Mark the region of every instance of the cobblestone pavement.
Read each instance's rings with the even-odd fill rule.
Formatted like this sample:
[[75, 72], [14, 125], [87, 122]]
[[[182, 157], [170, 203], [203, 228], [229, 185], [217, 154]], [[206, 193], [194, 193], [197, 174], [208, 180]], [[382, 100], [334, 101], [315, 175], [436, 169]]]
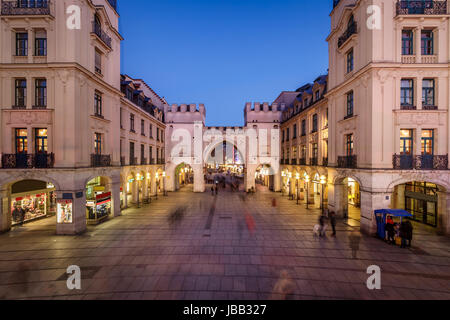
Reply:
[[[450, 299], [450, 239], [418, 231], [412, 249], [400, 249], [368, 236], [361, 236], [356, 258], [352, 254], [350, 235], [357, 238], [360, 234], [357, 228], [339, 220], [337, 238], [320, 239], [313, 236], [313, 227], [317, 222], [319, 211], [306, 209], [278, 194], [260, 192], [244, 201], [239, 194], [221, 192], [216, 198], [208, 194], [193, 194], [187, 189], [162, 198], [143, 208], [126, 210], [122, 216], [95, 227], [90, 227], [84, 235], [69, 237], [59, 237], [54, 234], [54, 218], [27, 225], [0, 236], [0, 298], [7, 299], [204, 299], [230, 299], [234, 300], [265, 299]], [[382, 271], [382, 290], [372, 291], [366, 288], [367, 268], [371, 265], [379, 265]], [[82, 273], [81, 290], [68, 291], [66, 284], [68, 265], [79, 265]], [[170, 220], [170, 214], [178, 206], [188, 206], [185, 216]], [[270, 201], [275, 197], [279, 207], [273, 208]], [[281, 295], [281, 291], [292, 294]]]

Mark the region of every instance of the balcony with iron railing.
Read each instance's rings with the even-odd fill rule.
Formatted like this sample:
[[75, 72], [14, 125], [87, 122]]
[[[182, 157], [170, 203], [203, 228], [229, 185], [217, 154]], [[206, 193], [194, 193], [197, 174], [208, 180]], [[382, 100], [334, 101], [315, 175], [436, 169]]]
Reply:
[[141, 163], [140, 161], [141, 165], [147, 165], [148, 163], [147, 162], [147, 158], [143, 157], [141, 157]]
[[297, 165], [297, 159], [291, 159], [291, 165]]
[[50, 0], [12, 0], [5, 1], [7, 0], [1, 0], [1, 15], [8, 16], [18, 16], [35, 15], [33, 16], [42, 15], [51, 15], [50, 4]]
[[338, 46], [339, 48], [343, 46], [351, 36], [357, 34], [357, 24], [358, 23], [354, 22], [350, 24], [345, 32], [339, 37], [338, 42]]
[[102, 30], [101, 25], [94, 21], [92, 23], [93, 28], [92, 31], [93, 35], [94, 34], [108, 47], [111, 49], [112, 49], [112, 41], [111, 37], [108, 36], [104, 30]]
[[313, 166], [318, 166], [318, 158], [314, 157], [315, 158], [310, 158], [310, 165]]
[[328, 165], [328, 157], [323, 157], [322, 162], [322, 166], [327, 167]]
[[130, 165], [137, 165], [138, 163], [138, 158], [136, 157], [130, 157]]
[[91, 167], [107, 167], [111, 166], [111, 156], [109, 155], [95, 154], [91, 154]]
[[357, 168], [357, 156], [341, 156], [339, 157], [338, 158], [338, 168]]
[[420, 0], [416, 1], [406, 0], [400, 0], [402, 1], [397, 1], [396, 6], [396, 14], [399, 15], [445, 15], [449, 14], [448, 7], [448, 1]]
[[299, 164], [302, 165], [306, 165], [306, 159], [302, 158], [304, 159], [299, 159]]
[[393, 157], [393, 168], [396, 170], [448, 170], [448, 155], [440, 155], [436, 156], [432, 155], [399, 155], [395, 154]]
[[36, 168], [38, 169], [53, 168], [55, 163], [55, 157], [53, 153], [43, 153], [31, 154], [20, 153], [16, 154], [2, 154], [2, 169], [27, 169]]
[[126, 163], [125, 156], [121, 156], [120, 159], [121, 166], [126, 166]]

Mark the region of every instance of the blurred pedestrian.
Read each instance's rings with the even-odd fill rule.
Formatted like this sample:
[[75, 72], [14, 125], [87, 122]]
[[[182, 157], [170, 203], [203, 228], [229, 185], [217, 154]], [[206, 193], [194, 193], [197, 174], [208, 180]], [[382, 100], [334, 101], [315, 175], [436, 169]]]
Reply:
[[330, 222], [332, 229], [333, 230], [332, 237], [336, 237], [336, 216], [334, 211], [330, 211], [332, 212], [329, 212]]
[[295, 285], [289, 274], [290, 273], [286, 270], [282, 270], [280, 273], [280, 277], [276, 283], [272, 292], [271, 300], [292, 300], [295, 289]]
[[350, 247], [352, 251], [352, 258], [355, 259], [357, 258], [357, 254], [359, 250], [359, 247], [361, 238], [359, 234], [352, 233], [349, 237], [350, 243]]

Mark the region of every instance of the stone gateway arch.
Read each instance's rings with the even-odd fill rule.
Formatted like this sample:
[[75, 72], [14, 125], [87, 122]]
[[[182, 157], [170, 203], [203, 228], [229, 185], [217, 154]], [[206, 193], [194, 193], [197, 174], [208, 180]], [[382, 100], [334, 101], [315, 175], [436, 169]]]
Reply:
[[178, 105], [166, 106], [165, 110], [167, 154], [166, 171], [166, 191], [176, 191], [178, 187], [176, 182], [177, 168], [182, 164], [189, 165], [193, 172], [193, 178], [194, 192], [205, 192], [205, 167], [211, 159], [215, 164], [222, 165], [228, 160], [240, 159], [244, 168], [244, 182], [245, 190], [255, 189], [255, 177], [258, 167], [265, 166], [270, 168], [269, 173], [273, 178], [271, 188], [275, 191], [281, 191], [281, 177], [279, 173], [280, 163], [280, 126], [282, 111], [286, 108], [284, 104], [273, 104], [247, 103], [244, 110], [244, 127], [207, 127], [205, 123], [206, 111], [204, 104]]

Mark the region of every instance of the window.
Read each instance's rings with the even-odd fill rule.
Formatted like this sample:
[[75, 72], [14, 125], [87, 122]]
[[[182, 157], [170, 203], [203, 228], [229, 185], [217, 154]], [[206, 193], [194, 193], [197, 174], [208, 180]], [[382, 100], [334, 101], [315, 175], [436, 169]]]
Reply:
[[320, 99], [320, 92], [318, 89], [315, 93], [315, 101], [321, 100]]
[[133, 93], [131, 88], [129, 87], [127, 87], [126, 90], [126, 96], [128, 100], [132, 101], [133, 99]]
[[134, 142], [130, 142], [130, 148], [129, 152], [130, 160], [130, 164], [135, 164], [134, 162], [135, 158], [134, 153], [135, 155], [134, 150]]
[[150, 138], [154, 139], [153, 138], [153, 128], [152, 124], [150, 124], [149, 129], [149, 134]]
[[413, 80], [411, 79], [402, 79], [401, 82], [401, 105], [404, 106], [411, 106], [413, 105], [414, 93], [413, 84]]
[[435, 104], [435, 83], [434, 79], [424, 79], [423, 81], [422, 98], [422, 102], [424, 106], [434, 106]]
[[145, 157], [145, 149], [143, 148], [145, 148], [144, 144], [141, 144], [141, 159], [142, 161]]
[[346, 117], [352, 117], [354, 113], [354, 95], [353, 91], [352, 91], [347, 94], [347, 111], [346, 109], [347, 114]]
[[326, 111], [325, 120], [325, 128], [328, 127], [328, 121], [329, 111], [327, 107]]
[[293, 129], [293, 139], [296, 139], [297, 137], [297, 124], [294, 124]]
[[285, 132], [283, 129], [282, 134], [282, 142], [286, 141], [285, 140]]
[[28, 33], [16, 33], [16, 56], [27, 56], [28, 54]]
[[16, 79], [15, 84], [15, 106], [18, 107], [26, 107], [27, 89], [27, 81], [24, 79]]
[[400, 135], [400, 155], [412, 155], [413, 151], [413, 130], [401, 130]]
[[293, 146], [295, 147], [292, 147], [292, 159], [297, 159], [297, 147]]
[[48, 130], [45, 128], [36, 128], [35, 131], [35, 152], [38, 153], [46, 153], [48, 150]]
[[144, 136], [145, 136], [145, 121], [143, 120], [141, 120], [141, 135]]
[[433, 156], [434, 154], [434, 130], [429, 129], [427, 130], [422, 130], [422, 139], [421, 143], [422, 147], [422, 155], [429, 156]]
[[94, 139], [95, 138], [94, 142], [95, 154], [97, 155], [101, 155], [102, 153], [102, 135], [99, 133], [95, 133]]
[[131, 132], [135, 132], [135, 118], [134, 114], [130, 114], [130, 130]]
[[157, 138], [156, 138], [158, 142], [159, 140], [159, 128], [157, 128]]
[[313, 126], [312, 132], [314, 133], [318, 131], [318, 115], [316, 114], [314, 114], [312, 120], [312, 128]]
[[28, 149], [27, 140], [27, 129], [25, 128], [19, 128], [15, 129], [15, 150], [16, 154], [22, 154], [27, 153]]
[[354, 141], [353, 134], [348, 134], [350, 135], [346, 135], [346, 156], [348, 157], [353, 156], [354, 148]]
[[315, 142], [312, 146], [312, 154], [314, 159], [317, 159], [318, 157], [318, 144], [316, 143]]
[[287, 128], [286, 133], [286, 141], [289, 141], [290, 139], [290, 130], [291, 129]]
[[413, 34], [412, 30], [403, 30], [402, 33], [402, 55], [413, 55]]
[[305, 136], [306, 134], [306, 121], [304, 118], [302, 121], [302, 129], [301, 127], [302, 132], [302, 136]]
[[347, 73], [353, 71], [354, 67], [354, 53], [352, 48], [347, 54]]
[[102, 58], [101, 53], [97, 50], [95, 50], [95, 72], [99, 73], [100, 75], [102, 72]]
[[157, 153], [156, 154], [156, 158], [159, 163], [160, 158], [159, 153], [159, 148], [156, 148]]
[[37, 30], [35, 34], [35, 56], [47, 56], [47, 38], [46, 31], [44, 30]]
[[307, 150], [305, 145], [304, 144], [301, 148], [301, 159], [306, 159], [307, 156], [306, 153]]
[[35, 86], [35, 103], [38, 108], [46, 107], [47, 105], [47, 90], [46, 79], [36, 79]]
[[102, 117], [102, 96], [99, 92], [95, 92], [94, 97], [94, 112], [95, 116], [99, 116]]
[[161, 128], [161, 142], [164, 142], [164, 132]]
[[423, 30], [421, 36], [421, 47], [422, 55], [433, 55], [434, 53], [434, 40], [433, 31], [431, 30]]
[[153, 156], [153, 149], [151, 145], [149, 148], [149, 158], [150, 164], [152, 164]]

